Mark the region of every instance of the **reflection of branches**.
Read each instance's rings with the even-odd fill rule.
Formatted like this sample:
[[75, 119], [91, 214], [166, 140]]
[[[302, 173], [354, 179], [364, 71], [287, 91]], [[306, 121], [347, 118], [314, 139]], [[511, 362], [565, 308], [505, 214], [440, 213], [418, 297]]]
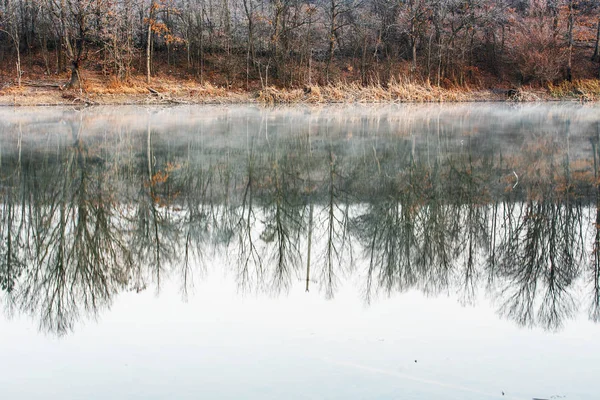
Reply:
[[[592, 291], [592, 300], [589, 307], [589, 318], [595, 322], [600, 322], [600, 181], [599, 170], [600, 168], [598, 156], [599, 152], [597, 141], [592, 140], [592, 144], [594, 159], [594, 178], [596, 199], [595, 204], [596, 208], [594, 230], [594, 240], [592, 246], [592, 261], [590, 270]], [[598, 139], [600, 139], [600, 123], [597, 124], [598, 135]]]
[[589, 310], [589, 316], [592, 321], [596, 322], [600, 322], [600, 249], [600, 203], [596, 207], [596, 213], [595, 234], [593, 246], [593, 259], [591, 272], [592, 290], [592, 301]]
[[441, 176], [440, 164], [436, 161], [435, 167], [430, 173], [424, 165], [413, 165], [412, 169], [413, 177], [411, 187], [415, 190], [413, 195], [421, 200], [414, 200], [423, 205], [418, 210], [417, 221], [415, 259], [416, 267], [420, 274], [421, 286], [426, 293], [433, 294], [437, 293], [441, 290], [448, 287], [450, 274], [456, 257], [456, 243], [460, 235], [462, 226], [460, 220], [460, 209], [449, 202], [443, 183], [446, 179]]
[[[185, 297], [198, 267], [204, 269], [208, 250], [231, 254], [232, 267], [241, 289], [260, 287], [279, 292], [289, 287], [301, 264], [306, 268], [306, 288], [316, 275], [327, 298], [333, 296], [345, 271], [352, 269], [357, 242], [365, 257], [367, 300], [377, 290], [388, 293], [416, 288], [430, 295], [457, 289], [463, 303], [472, 301], [484, 271], [491, 291], [499, 287], [501, 312], [524, 325], [538, 324], [553, 330], [574, 312], [573, 282], [579, 275], [578, 264], [583, 256], [581, 201], [594, 201], [600, 210], [600, 197], [575, 197], [570, 171], [555, 171], [548, 161], [561, 147], [557, 145], [536, 153], [535, 162], [544, 167], [538, 177], [527, 168], [518, 169], [520, 183], [515, 189], [511, 166], [517, 157], [509, 150], [508, 162], [474, 152], [451, 151], [453, 137], [438, 138], [437, 156], [425, 159], [417, 134], [409, 141], [396, 135], [360, 136], [340, 140], [328, 133], [324, 141], [321, 130], [311, 138], [310, 153], [304, 139], [272, 132], [267, 142], [257, 136], [244, 149], [239, 142], [222, 148], [220, 137], [205, 136], [197, 153], [189, 150], [193, 144], [156, 140], [162, 137], [148, 129], [138, 150], [132, 145], [125, 157], [94, 157], [97, 146], [85, 146], [77, 134], [73, 147], [56, 146], [57, 152], [48, 150], [22, 170], [3, 152], [0, 214], [0, 287], [18, 300], [12, 303], [41, 316], [44, 328], [64, 333], [82, 314], [96, 315], [99, 308], [109, 305], [113, 294], [125, 286], [142, 289], [148, 279], [154, 279], [160, 289], [167, 273], [176, 271]], [[600, 212], [597, 213], [592, 261], [588, 268], [592, 286], [591, 319], [600, 319]], [[598, 179], [578, 180], [579, 188], [597, 188]], [[203, 141], [219, 142], [215, 149]], [[138, 137], [126, 139], [138, 144]]]
[[207, 171], [194, 169], [188, 164], [182, 171], [182, 186], [183, 208], [182, 212], [183, 252], [180, 265], [181, 285], [181, 291], [184, 298], [188, 297], [188, 289], [193, 286], [193, 272], [192, 263], [195, 261], [200, 262], [204, 255], [210, 233], [209, 224], [212, 201], [207, 195], [207, 189], [211, 179], [210, 176], [212, 169]]
[[359, 234], [366, 249], [369, 262], [366, 292], [368, 302], [371, 294], [373, 279], [376, 275], [377, 283], [382, 286], [389, 292], [395, 289], [403, 291], [417, 284], [417, 273], [411, 260], [411, 252], [415, 245], [414, 212], [406, 202], [402, 204], [392, 199], [369, 207], [369, 210], [358, 218], [356, 224]]
[[252, 227], [254, 226], [256, 219], [254, 208], [255, 180], [255, 165], [256, 161], [252, 146], [250, 146], [247, 165], [247, 181], [245, 186], [239, 213], [239, 218], [236, 227], [238, 242], [238, 250], [239, 254], [238, 265], [238, 280], [243, 288], [248, 286], [251, 280], [250, 275], [250, 269], [252, 266], [256, 269], [254, 274], [257, 280], [261, 279], [263, 273], [262, 260], [259, 253], [252, 234]]
[[337, 284], [337, 277], [335, 269], [336, 265], [341, 266], [343, 262], [343, 256], [347, 250], [351, 258], [351, 243], [348, 237], [350, 220], [349, 213], [349, 203], [347, 198], [344, 207], [340, 207], [340, 203], [341, 197], [346, 194], [343, 189], [339, 187], [340, 183], [337, 181], [344, 180], [338, 170], [338, 163], [336, 157], [331, 149], [329, 149], [329, 171], [327, 179], [327, 197], [324, 210], [326, 231], [325, 236], [325, 247], [323, 257], [323, 266], [321, 269], [321, 284], [325, 289], [326, 297], [332, 298]]
[[456, 212], [452, 206], [443, 204], [443, 200], [435, 196], [421, 209], [418, 217], [419, 225], [417, 232], [418, 236], [415, 240], [417, 245], [415, 256], [416, 267], [421, 271], [423, 289], [428, 293], [436, 293], [449, 284], [448, 278], [456, 256], [454, 250], [460, 227], [458, 221], [454, 219]]
[[457, 221], [463, 230], [459, 236], [457, 247], [462, 253], [463, 264], [462, 271], [458, 271], [459, 290], [462, 302], [467, 304], [473, 302], [475, 298], [475, 290], [478, 285], [479, 273], [479, 268], [485, 260], [490, 233], [488, 229], [488, 207], [483, 205], [487, 199], [483, 192], [484, 184], [488, 170], [483, 168], [476, 169], [473, 163], [472, 155], [469, 150], [468, 162], [452, 165], [450, 179], [454, 184], [457, 194], [456, 198], [458, 214], [453, 219]]
[[160, 290], [162, 277], [166, 264], [173, 261], [176, 253], [173, 244], [177, 242], [177, 236], [178, 230], [175, 223], [174, 217], [167, 206], [159, 203], [156, 190], [151, 182], [140, 189], [139, 194], [135, 201], [137, 206], [132, 217], [133, 228], [130, 247], [141, 265], [145, 265], [152, 273], [157, 285], [157, 290]]
[[[24, 214], [18, 215], [19, 211], [19, 207], [15, 207], [15, 195], [12, 188], [8, 188], [3, 191], [2, 202], [0, 210], [2, 217], [0, 228], [0, 235], [3, 239], [0, 243], [0, 288], [8, 293], [12, 293], [15, 288], [17, 280], [26, 266], [25, 257], [26, 243], [24, 240]], [[25, 204], [20, 205], [21, 212], [25, 210]]]
[[551, 200], [532, 201], [525, 203], [525, 214], [506, 242], [500, 244], [500, 248], [505, 248], [500, 257], [500, 275], [506, 279], [506, 284], [501, 292], [502, 298], [501, 313], [508, 316], [522, 325], [530, 326], [538, 323], [549, 329], [558, 329], [562, 324], [564, 319], [572, 316], [575, 308], [575, 302], [569, 290], [572, 283], [578, 274], [578, 265], [583, 249], [580, 235], [581, 219], [580, 206], [556, 203]]
[[[130, 219], [133, 225], [130, 247], [140, 264], [148, 267], [155, 279], [158, 291], [160, 291], [162, 277], [166, 264], [174, 260], [176, 253], [173, 243], [177, 243], [177, 237], [178, 231], [176, 218], [171, 214], [172, 200], [168, 192], [168, 186], [171, 168], [167, 165], [164, 170], [155, 171], [156, 158], [152, 141], [152, 131], [148, 122], [146, 137], [146, 147], [144, 169], [147, 164], [147, 178], [142, 178], [140, 187], [134, 202], [137, 206]], [[139, 282], [136, 289], [139, 290], [144, 287], [143, 282]], [[143, 274], [137, 274], [141, 278]]]
[[[95, 317], [100, 308], [109, 304], [112, 296], [118, 288], [125, 285], [131, 260], [129, 253], [120, 235], [121, 231], [116, 225], [111, 207], [113, 203], [100, 173], [90, 178], [91, 167], [87, 164], [88, 154], [86, 147], [81, 142], [77, 142], [62, 165], [64, 169], [57, 174], [52, 174], [60, 180], [48, 183], [48, 190], [53, 190], [52, 195], [45, 198], [46, 202], [34, 204], [41, 216], [30, 219], [34, 225], [33, 232], [37, 245], [32, 264], [22, 285], [20, 296], [23, 307], [32, 312], [40, 311], [42, 328], [62, 334], [71, 329], [81, 310]], [[98, 185], [90, 189], [89, 185], [93, 180]]]
[[281, 165], [277, 159], [273, 164], [271, 172], [273, 173], [272, 179], [273, 183], [272, 192], [265, 199], [266, 203], [264, 209], [265, 215], [264, 228], [260, 235], [261, 240], [265, 243], [269, 259], [273, 265], [272, 282], [272, 288], [277, 292], [289, 288], [292, 276], [298, 269], [300, 260], [300, 250], [298, 245], [300, 233], [303, 229], [302, 207], [299, 201], [298, 189], [295, 182], [298, 175], [293, 164], [285, 157]]
[[367, 300], [371, 295], [373, 277], [376, 273], [378, 284], [387, 291], [398, 290], [403, 291], [416, 286], [429, 293], [436, 293], [449, 284], [449, 276], [452, 266], [454, 242], [458, 231], [458, 222], [452, 212], [454, 207], [447, 205], [436, 175], [430, 179], [429, 170], [411, 160], [406, 173], [399, 176], [398, 182], [385, 177], [381, 185], [392, 189], [383, 202], [370, 204], [367, 212], [358, 218], [357, 226], [370, 260], [367, 275]]
[[[18, 158], [13, 172], [9, 178], [17, 188], [8, 185], [1, 191], [2, 197], [1, 212], [2, 218], [0, 226], [0, 235], [3, 239], [0, 243], [0, 288], [8, 293], [13, 294], [17, 280], [26, 266], [25, 262], [27, 243], [25, 222], [26, 198], [24, 189], [19, 189], [20, 186], [24, 186], [22, 170], [22, 135], [21, 126], [19, 123], [18, 146]], [[18, 197], [21, 197], [22, 203], [18, 206], [15, 205], [19, 201]]]

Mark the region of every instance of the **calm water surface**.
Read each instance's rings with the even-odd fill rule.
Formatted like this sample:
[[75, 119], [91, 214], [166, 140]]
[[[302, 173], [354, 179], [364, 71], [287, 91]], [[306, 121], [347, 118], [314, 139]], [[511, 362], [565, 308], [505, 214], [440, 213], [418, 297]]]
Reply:
[[458, 399], [600, 399], [600, 231], [600, 107], [593, 105], [563, 104], [524, 105], [462, 104], [452, 105], [354, 106], [275, 108], [228, 106], [157, 108], [132, 107], [0, 109], [0, 357], [0, 397], [8, 399]]

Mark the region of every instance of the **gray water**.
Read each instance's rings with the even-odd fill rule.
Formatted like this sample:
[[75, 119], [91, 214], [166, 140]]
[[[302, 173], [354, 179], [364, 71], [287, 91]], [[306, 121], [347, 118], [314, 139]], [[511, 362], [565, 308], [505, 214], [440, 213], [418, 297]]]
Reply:
[[596, 399], [600, 390], [598, 381], [600, 314], [600, 109], [596, 104], [502, 104], [288, 107], [269, 109], [247, 106], [48, 108], [0, 108], [0, 341], [2, 398], [125, 399], [249, 398], [254, 399], [533, 399]]

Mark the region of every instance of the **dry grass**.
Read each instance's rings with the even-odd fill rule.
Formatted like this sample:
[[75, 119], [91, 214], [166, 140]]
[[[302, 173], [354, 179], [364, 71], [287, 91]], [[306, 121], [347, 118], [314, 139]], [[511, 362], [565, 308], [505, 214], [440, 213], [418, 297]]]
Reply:
[[[500, 95], [491, 90], [472, 90], [468, 87], [442, 87], [434, 86], [425, 81], [417, 81], [406, 78], [391, 81], [386, 84], [377, 83], [365, 86], [355, 83], [341, 83], [292, 89], [281, 88], [270, 86], [254, 92], [206, 83], [200, 83], [196, 80], [164, 75], [153, 77], [150, 85], [146, 84], [145, 76], [135, 76], [123, 81], [97, 73], [85, 71], [82, 77], [83, 86], [81, 90], [59, 90], [58, 86], [68, 81], [67, 75], [37, 80], [20, 88], [16, 87], [13, 82], [7, 81], [0, 90], [0, 105], [69, 104], [79, 103], [92, 104], [141, 104], [184, 103], [195, 104], [218, 103], [224, 104], [257, 102], [264, 104], [372, 103], [429, 102], [457, 102], [487, 100], [506, 100], [505, 95]], [[550, 86], [548, 91], [522, 88], [518, 90], [508, 98], [509, 101], [526, 102], [554, 98], [567, 98], [583, 100], [600, 100], [600, 80], [579, 80], [572, 83], [565, 83], [555, 86]], [[155, 93], [149, 92], [150, 87]]]
[[272, 87], [268, 87], [258, 92], [256, 97], [258, 102], [269, 104], [310, 103], [348, 103], [405, 102], [452, 102], [469, 101], [474, 99], [473, 93], [467, 89], [449, 89], [433, 86], [427, 83], [417, 83], [404, 80], [398, 81], [394, 80], [387, 85], [375, 84], [377, 85], [362, 86], [355, 83], [345, 84], [341, 83], [323, 86], [314, 86], [301, 89], [280, 89]]
[[564, 81], [557, 85], [549, 84], [548, 89], [551, 96], [559, 99], [576, 98], [582, 101], [596, 101], [600, 100], [600, 80], [596, 79], [583, 79], [581, 80], [575, 80], [572, 82]]
[[[252, 98], [249, 93], [216, 86], [209, 83], [201, 84], [194, 80], [187, 80], [170, 77], [153, 77], [151, 83], [147, 85], [145, 76], [140, 76], [121, 81], [113, 77], [108, 77], [100, 74], [84, 73], [82, 77], [82, 88], [70, 90], [59, 88], [59, 83], [67, 82], [67, 78], [47, 83], [53, 83], [53, 87], [41, 85], [41, 80], [36, 81], [32, 84], [26, 84], [19, 88], [13, 85], [6, 85], [0, 92], [0, 105], [72, 104], [76, 103], [95, 104], [149, 104], [172, 103], [234, 103], [251, 102]], [[155, 92], [152, 94], [149, 87]]]
[[83, 82], [83, 89], [89, 94], [103, 95], [110, 94], [128, 94], [132, 95], [139, 94], [143, 94], [147, 93], [145, 82], [138, 78], [132, 78], [125, 81], [119, 81], [114, 77], [110, 77], [107, 79], [101, 79], [104, 77], [93, 76], [95, 77], [86, 77]]
[[209, 83], [205, 83], [202, 85], [197, 85], [189, 87], [188, 94], [192, 99], [202, 100], [202, 102], [212, 102], [214, 101], [231, 103], [246, 102], [250, 101], [249, 93], [231, 90], [224, 87], [215, 86]]
[[0, 91], [0, 95], [18, 95], [26, 93], [26, 87], [24, 86], [19, 87], [15, 85], [16, 86], [8, 86], [8, 85], [1, 90]]

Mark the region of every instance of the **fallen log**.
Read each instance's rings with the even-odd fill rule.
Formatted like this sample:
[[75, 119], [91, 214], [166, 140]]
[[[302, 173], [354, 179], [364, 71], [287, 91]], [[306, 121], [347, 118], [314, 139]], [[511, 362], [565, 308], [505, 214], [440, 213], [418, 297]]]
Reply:
[[59, 83], [55, 83], [40, 81], [23, 81], [22, 84], [26, 86], [35, 87], [47, 87], [63, 89], [63, 85]]

